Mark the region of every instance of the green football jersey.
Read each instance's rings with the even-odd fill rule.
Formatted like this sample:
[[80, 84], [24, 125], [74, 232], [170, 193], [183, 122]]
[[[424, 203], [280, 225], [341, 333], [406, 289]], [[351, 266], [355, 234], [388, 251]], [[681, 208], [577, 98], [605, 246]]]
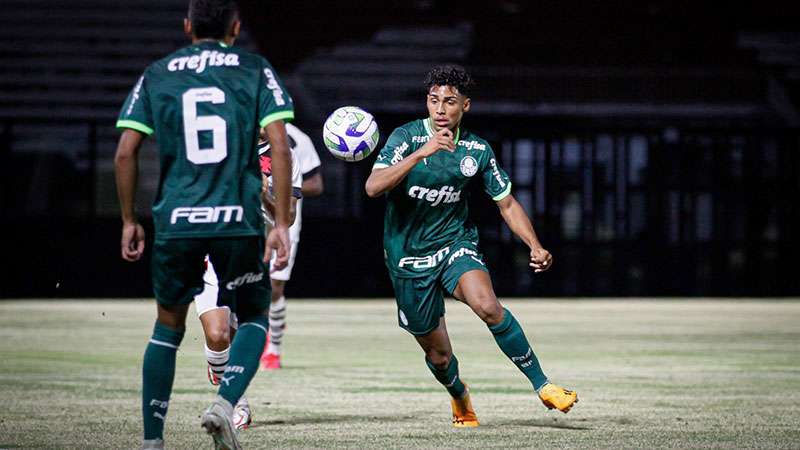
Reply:
[[259, 196], [262, 184], [256, 145], [259, 128], [277, 120], [291, 120], [294, 116], [292, 100], [271, 65], [262, 57], [217, 41], [204, 41], [185, 47], [150, 65], [139, 79], [122, 107], [116, 127], [137, 130], [148, 135], [154, 134], [158, 142], [161, 172], [157, 194], [152, 207], [157, 238], [213, 237], [258, 235], [264, 232]]
[[[492, 149], [486, 141], [466, 130], [459, 129], [455, 136], [456, 148], [454, 152], [441, 151], [417, 164], [397, 186], [387, 193], [387, 205], [384, 223], [384, 246], [387, 266], [393, 276], [402, 277], [424, 276], [434, 272], [439, 264], [451, 255], [450, 245], [463, 239], [478, 243], [478, 231], [468, 217], [467, 190], [468, 183], [475, 179], [482, 183], [485, 192], [497, 202], [511, 193], [511, 182], [506, 172], [499, 167]], [[424, 145], [435, 134], [428, 118], [408, 123], [395, 129], [380, 152], [373, 169], [385, 168], [394, 165]]]

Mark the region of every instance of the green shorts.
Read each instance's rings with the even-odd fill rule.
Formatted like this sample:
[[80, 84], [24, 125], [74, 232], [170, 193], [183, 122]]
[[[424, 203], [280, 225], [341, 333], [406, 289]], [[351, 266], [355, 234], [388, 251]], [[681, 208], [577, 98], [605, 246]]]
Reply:
[[472, 270], [480, 270], [488, 272], [482, 256], [475, 244], [469, 241], [460, 241], [449, 246], [449, 251], [440, 264], [429, 274], [421, 277], [409, 278], [396, 277], [390, 274], [395, 293], [395, 297], [398, 309], [398, 322], [399, 326], [415, 336], [425, 336], [438, 327], [440, 318], [445, 315], [444, 292], [452, 295], [458, 284], [460, 277], [465, 273]]
[[204, 288], [203, 276], [205, 269], [205, 257], [207, 254], [215, 269], [219, 282], [218, 306], [227, 306], [239, 316], [240, 320], [262, 313], [267, 309], [270, 301], [271, 289], [268, 273], [268, 266], [263, 260], [264, 236], [248, 236], [244, 237], [164, 239], [156, 240], [153, 247], [152, 264], [152, 276], [155, 298], [163, 306], [189, 304]]

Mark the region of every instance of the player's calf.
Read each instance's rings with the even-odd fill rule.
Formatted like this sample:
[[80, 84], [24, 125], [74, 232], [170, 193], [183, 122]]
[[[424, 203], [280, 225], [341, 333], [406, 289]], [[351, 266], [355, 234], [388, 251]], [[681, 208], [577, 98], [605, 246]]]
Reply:
[[174, 378], [176, 362], [176, 354], [182, 340], [185, 330], [173, 328], [157, 321], [145, 352], [144, 357], [142, 374], [143, 378], [142, 391], [142, 408], [144, 428], [144, 443], [154, 445], [163, 438], [164, 421], [166, 416]]

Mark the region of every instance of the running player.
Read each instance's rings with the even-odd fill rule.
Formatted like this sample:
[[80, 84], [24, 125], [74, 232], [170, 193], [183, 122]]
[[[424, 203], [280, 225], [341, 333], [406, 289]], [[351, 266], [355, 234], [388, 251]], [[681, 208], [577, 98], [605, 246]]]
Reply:
[[[284, 267], [288, 259], [289, 237], [290, 156], [283, 122], [294, 117], [292, 102], [274, 70], [264, 58], [231, 46], [241, 30], [234, 0], [191, 0], [183, 28], [193, 43], [150, 65], [139, 79], [122, 107], [117, 126], [123, 130], [114, 159], [122, 219], [121, 255], [128, 262], [142, 258], [146, 238], [133, 210], [138, 172], [138, 149], [146, 136], [153, 134], [158, 138], [161, 174], [153, 211], [155, 234], [152, 256], [153, 289], [157, 303], [157, 321], [144, 355], [142, 397], [145, 448], [163, 448], [164, 423], [174, 378], [176, 353], [185, 332], [185, 320], [189, 303], [203, 288], [203, 260], [208, 254], [220, 279], [219, 303], [229, 306], [239, 317], [239, 328], [231, 346], [229, 363], [221, 381], [218, 396], [201, 417], [201, 426], [212, 435], [217, 449], [240, 449], [231, 419], [233, 408], [256, 373], [268, 326], [266, 312], [271, 289], [266, 279], [265, 251], [278, 250], [276, 269]], [[255, 139], [264, 127], [272, 144], [272, 169], [276, 193], [275, 224], [265, 243], [259, 196], [261, 185]]]
[[[231, 312], [229, 307], [225, 305], [219, 306], [217, 302], [219, 293], [218, 279], [212, 263], [206, 258], [206, 268], [203, 279], [205, 285], [203, 291], [195, 297], [195, 308], [202, 325], [205, 338], [205, 352], [207, 363], [207, 373], [209, 381], [212, 385], [218, 385], [223, 377], [229, 362], [231, 337], [235, 335], [237, 324], [236, 314]], [[259, 160], [263, 178], [262, 201], [265, 207], [265, 217], [270, 224], [274, 224], [275, 203], [272, 193], [271, 160], [271, 148], [266, 136], [262, 133], [263, 141], [259, 143]], [[290, 220], [293, 225], [296, 215], [297, 203], [301, 197], [302, 178], [295, 151], [290, 149], [292, 164], [292, 196], [290, 206]], [[234, 407], [232, 419], [234, 427], [238, 430], [248, 428], [252, 421], [252, 412], [248, 401], [243, 395]], [[291, 148], [291, 140], [287, 132], [287, 136]]]
[[[284, 295], [284, 290], [286, 283], [290, 278], [298, 248], [302, 223], [302, 198], [299, 198], [297, 203], [295, 220], [289, 229], [291, 241], [292, 241], [288, 265], [282, 270], [274, 271], [270, 274], [272, 291], [272, 297], [269, 312], [269, 332], [266, 346], [261, 358], [261, 368], [266, 370], [279, 369], [281, 365], [282, 339], [285, 331], [286, 315], [286, 299]], [[320, 195], [324, 190], [320, 166], [320, 160], [310, 137], [293, 125], [287, 124], [286, 129], [290, 147], [302, 177], [302, 197], [313, 197]]]
[[479, 250], [477, 229], [468, 217], [466, 189], [471, 180], [481, 183], [485, 192], [495, 201], [503, 218], [510, 228], [530, 249], [530, 267], [536, 272], [546, 271], [552, 264], [552, 256], [540, 243], [526, 213], [511, 193], [511, 182], [496, 160], [492, 149], [486, 141], [460, 126], [463, 116], [470, 108], [471, 77], [461, 66], [434, 67], [426, 76], [428, 117], [411, 122], [394, 130], [378, 157], [365, 186], [368, 195], [373, 198], [385, 193], [388, 202], [384, 222], [384, 245], [387, 265], [395, 292], [400, 326], [412, 334], [423, 349], [427, 365], [437, 380], [445, 386], [450, 395], [454, 427], [477, 427], [479, 422], [472, 406], [468, 389], [459, 376], [457, 358], [453, 355], [444, 317], [444, 291], [469, 306], [487, 325], [500, 348], [531, 382], [545, 406], [567, 412], [577, 401], [576, 393], [552, 384], [545, 375], [521, 327], [509, 310], [503, 307], [496, 298], [488, 271]]

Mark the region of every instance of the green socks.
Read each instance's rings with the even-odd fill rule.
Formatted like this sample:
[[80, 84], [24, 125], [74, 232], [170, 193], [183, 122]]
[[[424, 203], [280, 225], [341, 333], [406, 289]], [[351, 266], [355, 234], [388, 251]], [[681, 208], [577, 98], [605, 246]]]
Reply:
[[450, 361], [446, 369], [437, 369], [426, 357], [425, 360], [428, 367], [435, 377], [447, 390], [453, 398], [460, 398], [463, 396], [466, 389], [459, 376], [458, 367], [458, 361], [455, 355], [451, 355]]
[[174, 378], [176, 359], [176, 353], [184, 334], [184, 329], [177, 330], [156, 322], [153, 333], [145, 352], [143, 365], [142, 407], [144, 426], [144, 440], [162, 439], [165, 419]]
[[498, 345], [503, 352], [525, 375], [530, 381], [536, 391], [548, 382], [531, 347], [521, 327], [509, 310], [504, 308], [504, 315], [503, 319], [499, 324], [489, 327]]
[[241, 323], [232, 342], [228, 364], [220, 381], [219, 395], [235, 406], [257, 371], [260, 357], [265, 345], [268, 326], [268, 321], [264, 314]]

